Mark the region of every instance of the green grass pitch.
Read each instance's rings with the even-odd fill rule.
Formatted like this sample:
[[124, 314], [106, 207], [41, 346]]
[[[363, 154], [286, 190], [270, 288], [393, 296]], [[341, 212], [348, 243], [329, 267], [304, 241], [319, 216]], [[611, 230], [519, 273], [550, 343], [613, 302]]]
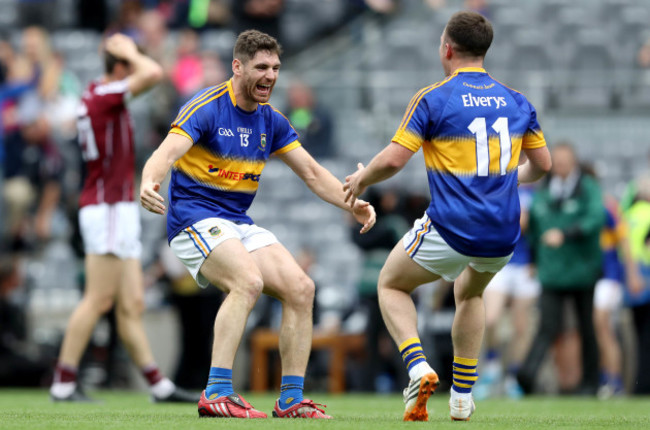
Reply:
[[[51, 404], [46, 390], [12, 389], [0, 389], [0, 429], [206, 429], [210, 428], [233, 429], [361, 429], [384, 430], [399, 428], [445, 429], [462, 427], [476, 429], [591, 429], [611, 428], [632, 429], [650, 429], [650, 397], [619, 398], [605, 401], [588, 398], [566, 397], [532, 397], [518, 401], [494, 399], [477, 402], [477, 411], [469, 423], [452, 423], [449, 419], [446, 393], [435, 394], [429, 402], [430, 418], [428, 423], [405, 423], [401, 422], [402, 406], [401, 396], [351, 394], [336, 396], [317, 394], [313, 396], [316, 401], [327, 404], [326, 411], [335, 417], [334, 421], [316, 420], [312, 421], [269, 419], [265, 420], [199, 419], [195, 405], [170, 405], [152, 404], [145, 393], [126, 391], [102, 391], [90, 393], [102, 404]], [[274, 394], [244, 396], [257, 408], [270, 414], [275, 398]]]

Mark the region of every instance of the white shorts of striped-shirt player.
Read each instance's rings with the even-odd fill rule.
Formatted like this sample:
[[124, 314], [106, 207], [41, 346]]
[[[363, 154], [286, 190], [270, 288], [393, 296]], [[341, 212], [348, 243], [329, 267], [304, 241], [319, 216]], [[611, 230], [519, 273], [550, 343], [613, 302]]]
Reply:
[[502, 257], [477, 257], [463, 255], [451, 248], [440, 235], [427, 214], [415, 221], [413, 227], [404, 236], [402, 240], [406, 252], [415, 262], [427, 270], [451, 282], [455, 280], [468, 265], [478, 272], [488, 272], [495, 273], [505, 266], [511, 258], [512, 254]]
[[119, 202], [112, 204], [104, 203], [93, 205], [88, 205], [81, 208], [78, 215], [80, 228], [86, 254], [106, 255], [111, 254], [123, 259], [141, 258], [142, 246], [140, 239], [141, 229], [139, 206], [136, 202]]
[[531, 273], [531, 269], [529, 265], [525, 264], [516, 264], [512, 263], [507, 265], [497, 273], [487, 286], [486, 291], [496, 291], [511, 297], [521, 299], [538, 298], [541, 292], [541, 284]]
[[612, 312], [617, 310], [622, 307], [623, 301], [623, 286], [619, 280], [604, 278], [597, 281], [594, 291], [594, 308]]
[[269, 231], [254, 224], [237, 224], [222, 218], [207, 218], [183, 229], [170, 241], [170, 246], [175, 255], [179, 258], [202, 289], [208, 286], [209, 282], [200, 272], [201, 266], [212, 250], [227, 239], [235, 238], [240, 240], [248, 252], [251, 252], [278, 242], [276, 236]]

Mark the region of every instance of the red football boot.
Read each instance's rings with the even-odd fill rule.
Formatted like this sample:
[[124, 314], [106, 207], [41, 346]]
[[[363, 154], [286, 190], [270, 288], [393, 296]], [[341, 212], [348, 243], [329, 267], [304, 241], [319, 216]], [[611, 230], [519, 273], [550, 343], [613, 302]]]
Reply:
[[279, 407], [279, 398], [276, 402], [273, 412], [273, 416], [277, 418], [302, 418], [325, 419], [332, 419], [332, 417], [326, 414], [324, 410], [319, 408], [318, 406], [326, 407], [326, 405], [318, 404], [314, 403], [312, 400], [306, 399], [299, 403], [297, 403], [284, 410]]
[[266, 414], [253, 408], [250, 404], [239, 395], [235, 394], [224, 396], [211, 400], [206, 398], [204, 390], [198, 403], [198, 409], [199, 417], [237, 418], [267, 418]]

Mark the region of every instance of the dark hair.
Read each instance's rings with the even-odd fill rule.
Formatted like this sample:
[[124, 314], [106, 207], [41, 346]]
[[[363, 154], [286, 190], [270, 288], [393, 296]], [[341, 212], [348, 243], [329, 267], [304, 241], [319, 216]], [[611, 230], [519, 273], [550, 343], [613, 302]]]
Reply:
[[282, 48], [275, 38], [265, 33], [255, 30], [247, 30], [239, 34], [233, 50], [233, 57], [243, 62], [246, 62], [252, 59], [258, 51], [268, 51], [272, 53], [276, 53], [279, 57], [282, 52]]
[[470, 11], [461, 11], [454, 14], [449, 20], [445, 29], [445, 35], [452, 43], [456, 51], [460, 54], [477, 57], [484, 57], [493, 40], [493, 29], [491, 24], [485, 17], [478, 13]]
[[117, 64], [123, 64], [124, 66], [128, 66], [129, 62], [123, 59], [121, 59], [105, 51], [104, 54], [104, 62], [105, 74], [109, 74], [113, 73], [114, 69]]

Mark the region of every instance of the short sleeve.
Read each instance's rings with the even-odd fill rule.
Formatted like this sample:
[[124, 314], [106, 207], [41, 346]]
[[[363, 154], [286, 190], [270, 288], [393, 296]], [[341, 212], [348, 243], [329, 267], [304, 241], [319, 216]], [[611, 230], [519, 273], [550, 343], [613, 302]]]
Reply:
[[270, 144], [270, 153], [273, 154], [278, 155], [289, 152], [297, 147], [302, 146], [298, 140], [298, 134], [291, 125], [289, 121], [281, 112], [274, 108], [272, 108], [273, 135]]
[[426, 126], [428, 123], [429, 111], [427, 102], [424, 98], [425, 91], [420, 91], [412, 98], [397, 131], [391, 141], [399, 144], [414, 152], [418, 151], [425, 139], [426, 133]]
[[210, 89], [198, 93], [180, 109], [178, 115], [172, 123], [170, 133], [180, 134], [190, 139], [195, 143], [200, 140], [209, 122], [210, 110], [200, 108], [212, 99], [207, 93]]
[[535, 149], [546, 146], [546, 142], [543, 133], [539, 124], [537, 120], [537, 116], [535, 108], [528, 102], [529, 107], [530, 111], [530, 119], [528, 127], [522, 138], [522, 149]]

